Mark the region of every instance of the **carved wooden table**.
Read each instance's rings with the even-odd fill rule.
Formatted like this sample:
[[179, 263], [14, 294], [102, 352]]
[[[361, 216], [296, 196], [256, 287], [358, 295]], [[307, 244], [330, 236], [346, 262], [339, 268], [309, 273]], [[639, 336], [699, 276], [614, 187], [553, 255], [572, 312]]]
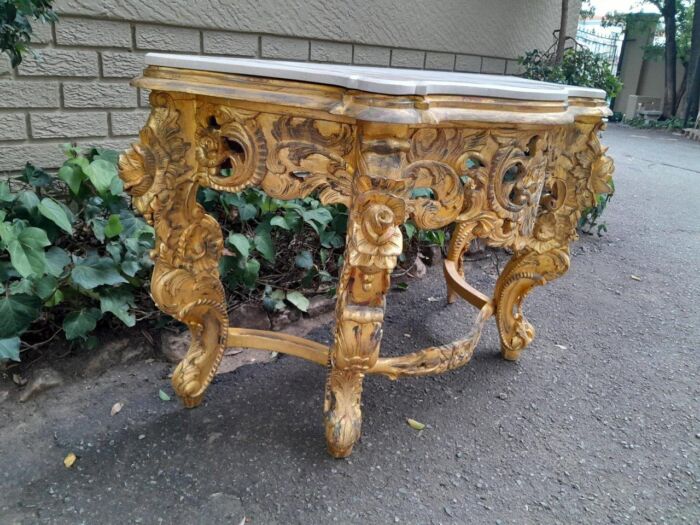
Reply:
[[[136, 143], [120, 158], [120, 173], [136, 207], [156, 229], [151, 295], [160, 309], [187, 324], [193, 337], [190, 349], [173, 374], [172, 386], [188, 408], [199, 404], [227, 347], [248, 347], [292, 354], [328, 367], [324, 409], [327, 443], [332, 456], [347, 457], [360, 435], [362, 382], [365, 374], [382, 374], [391, 378], [437, 374], [460, 367], [470, 360], [486, 320], [495, 315], [504, 359], [515, 360], [534, 337], [534, 330], [522, 314], [522, 301], [532, 288], [561, 276], [569, 267], [569, 242], [574, 239], [581, 210], [594, 204], [596, 193], [607, 192], [613, 166], [597, 138], [608, 110], [601, 90], [552, 85], [509, 77], [208, 57], [149, 54], [145, 73], [132, 84], [150, 90], [151, 114]], [[231, 193], [258, 185], [271, 197], [290, 200], [316, 192], [323, 203], [342, 203], [350, 209], [344, 264], [337, 289], [336, 330], [332, 347], [285, 334], [230, 327], [217, 264], [224, 246], [220, 226], [196, 201], [197, 189], [202, 186]], [[458, 295], [480, 309], [465, 339], [392, 358], [379, 357], [385, 302], [391, 273], [402, 250], [401, 224], [410, 219], [423, 230], [455, 225], [444, 269], [451, 303]], [[473, 238], [483, 238], [488, 245], [507, 248], [514, 254], [498, 279], [492, 297], [473, 288], [464, 281], [462, 255]], [[430, 188], [432, 197], [413, 197], [416, 188]], [[233, 168], [227, 177], [221, 167]]]

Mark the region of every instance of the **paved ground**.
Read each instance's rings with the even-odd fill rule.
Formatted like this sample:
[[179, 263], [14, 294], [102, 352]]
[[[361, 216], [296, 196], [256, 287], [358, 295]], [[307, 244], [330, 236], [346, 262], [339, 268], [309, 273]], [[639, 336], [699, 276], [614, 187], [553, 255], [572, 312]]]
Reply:
[[[220, 377], [209, 391], [205, 406], [190, 412], [157, 397], [160, 388], [170, 393], [166, 364], [155, 362], [116, 369], [97, 380], [67, 385], [26, 404], [0, 403], [0, 523], [239, 523], [244, 514], [252, 524], [390, 523], [697, 523], [700, 519], [700, 411], [699, 407], [700, 285], [700, 145], [665, 133], [611, 128], [605, 136], [617, 165], [617, 193], [605, 217], [610, 233], [602, 238], [587, 237], [576, 244], [570, 274], [531, 295], [525, 310], [538, 331], [537, 339], [516, 365], [498, 358], [496, 331], [491, 323], [470, 366], [444, 376], [391, 382], [382, 378], [368, 378], [364, 398], [365, 425], [362, 440], [349, 460], [337, 461], [326, 456], [321, 421], [324, 369], [289, 357], [272, 364], [251, 366]], [[392, 296], [383, 350], [391, 353], [451, 340], [464, 333], [474, 313], [465, 303], [449, 306], [427, 297], [444, 297], [445, 289], [437, 268], [427, 278]], [[405, 425], [406, 416], [425, 422], [429, 427], [420, 433]], [[71, 450], [80, 456], [72, 470], [64, 468], [62, 459]], [[126, 404], [118, 415], [110, 417], [110, 408], [117, 400]], [[491, 261], [477, 262], [489, 271]]]

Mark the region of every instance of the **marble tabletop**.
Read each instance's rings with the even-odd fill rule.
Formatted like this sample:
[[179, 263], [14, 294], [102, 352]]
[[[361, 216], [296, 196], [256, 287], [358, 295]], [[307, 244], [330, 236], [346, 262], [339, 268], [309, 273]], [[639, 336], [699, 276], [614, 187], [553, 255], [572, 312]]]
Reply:
[[605, 91], [598, 89], [561, 85], [508, 76], [425, 70], [342, 65], [306, 62], [280, 61], [210, 56], [148, 53], [145, 58], [146, 65], [178, 68], [310, 82], [337, 86], [355, 90], [391, 95], [456, 95], [501, 98], [536, 101], [565, 101], [570, 97], [580, 97], [605, 100]]

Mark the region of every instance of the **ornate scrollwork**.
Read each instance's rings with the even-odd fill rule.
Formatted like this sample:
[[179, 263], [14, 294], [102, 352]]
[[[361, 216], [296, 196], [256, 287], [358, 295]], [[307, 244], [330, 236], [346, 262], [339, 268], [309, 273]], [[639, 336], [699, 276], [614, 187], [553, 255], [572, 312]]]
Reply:
[[[204, 103], [197, 107], [196, 158], [199, 164], [201, 184], [220, 191], [237, 192], [259, 184], [266, 175], [267, 145], [264, 134], [257, 120], [258, 113], [242, 110], [238, 110], [225, 106]], [[222, 174], [222, 168], [230, 169], [228, 174]]]
[[283, 199], [303, 197], [319, 189], [319, 198], [324, 204], [339, 203], [349, 205], [353, 168], [346, 158], [352, 150], [354, 139], [353, 129], [350, 125], [296, 117], [284, 116], [275, 120], [271, 128], [272, 145], [267, 165], [269, 174], [263, 181], [262, 188], [271, 196]]
[[120, 157], [119, 164], [120, 175], [124, 183], [125, 190], [132, 194], [133, 204], [149, 223], [153, 224], [155, 215], [168, 203], [174, 192], [174, 181], [186, 171], [184, 157], [190, 146], [181, 136], [178, 121], [181, 113], [175, 108], [172, 96], [161, 92], [153, 92], [150, 97], [152, 111], [147, 123], [140, 133], [139, 142], [134, 144]]
[[[324, 204], [337, 203], [349, 204], [353, 167], [348, 161], [354, 142], [353, 129], [350, 125], [308, 118], [253, 112], [224, 105], [204, 103], [197, 108], [198, 125], [196, 158], [199, 163], [202, 184], [221, 191], [237, 192], [252, 186], [260, 186], [271, 197], [283, 199], [301, 198], [319, 190], [319, 198]], [[222, 174], [222, 167], [231, 170], [226, 175]]]
[[529, 246], [540, 252], [567, 244], [577, 238], [576, 228], [582, 212], [586, 208], [595, 205], [596, 194], [612, 192], [610, 184], [613, 168], [613, 163], [602, 146], [598, 135], [603, 127], [603, 122], [594, 124], [578, 122], [573, 126], [559, 128], [551, 135], [548, 164], [551, 170], [541, 199], [536, 222]]

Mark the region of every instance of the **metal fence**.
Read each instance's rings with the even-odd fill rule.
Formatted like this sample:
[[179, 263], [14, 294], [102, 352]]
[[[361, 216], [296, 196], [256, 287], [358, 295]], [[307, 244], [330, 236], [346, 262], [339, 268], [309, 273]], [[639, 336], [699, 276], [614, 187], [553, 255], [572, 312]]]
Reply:
[[587, 48], [594, 53], [604, 56], [611, 66], [611, 70], [615, 73], [617, 70], [619, 58], [619, 52], [620, 46], [618, 33], [611, 36], [600, 35], [594, 32], [584, 30], [579, 28], [576, 35], [576, 39], [579, 44]]

